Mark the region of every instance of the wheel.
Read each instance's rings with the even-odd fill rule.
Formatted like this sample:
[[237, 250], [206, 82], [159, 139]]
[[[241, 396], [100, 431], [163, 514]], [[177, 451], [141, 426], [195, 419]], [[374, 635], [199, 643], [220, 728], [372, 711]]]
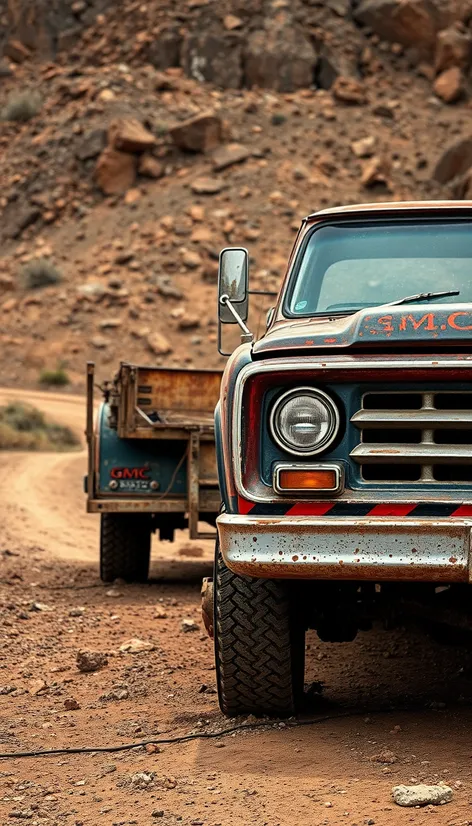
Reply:
[[216, 668], [220, 708], [226, 716], [249, 714], [283, 717], [293, 715], [299, 707], [303, 696], [305, 631], [298, 619], [286, 585], [279, 581], [245, 577], [235, 574], [225, 565], [217, 544], [215, 559], [214, 586], [214, 624]]
[[100, 544], [100, 576], [103, 582], [111, 582], [117, 579], [122, 579], [128, 582], [146, 582], [148, 578], [150, 558], [151, 540], [151, 520], [148, 516], [109, 513], [101, 515]]

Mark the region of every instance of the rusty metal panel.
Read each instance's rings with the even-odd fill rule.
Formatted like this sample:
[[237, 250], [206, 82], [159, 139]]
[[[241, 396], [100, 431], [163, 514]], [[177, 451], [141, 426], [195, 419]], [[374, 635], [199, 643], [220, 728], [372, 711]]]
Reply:
[[[187, 497], [167, 499], [143, 498], [134, 500], [116, 497], [112, 499], [90, 499], [87, 503], [87, 511], [91, 513], [113, 512], [154, 513], [186, 513], [188, 509]], [[218, 513], [221, 503], [221, 497], [218, 489], [201, 489], [199, 495], [199, 503], [200, 515], [207, 513]]]
[[163, 423], [202, 424], [212, 424], [214, 411], [218, 399], [221, 379], [221, 371], [187, 370], [156, 368], [137, 368], [135, 392], [137, 406], [146, 412], [150, 411], [158, 414]]
[[469, 561], [472, 520], [420, 519], [406, 521], [383, 518], [344, 519], [328, 519], [308, 517], [272, 518], [222, 514], [218, 518], [217, 523], [223, 557], [229, 568], [239, 574], [261, 577], [368, 580], [390, 580], [460, 582], [469, 582]]

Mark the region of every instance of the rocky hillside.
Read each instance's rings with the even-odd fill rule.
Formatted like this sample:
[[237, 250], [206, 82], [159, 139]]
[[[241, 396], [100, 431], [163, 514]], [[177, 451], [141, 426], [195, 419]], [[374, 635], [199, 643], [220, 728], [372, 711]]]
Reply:
[[[95, 359], [104, 378], [120, 359], [212, 367], [224, 363], [216, 353], [215, 288], [218, 251], [227, 244], [246, 244], [252, 255], [252, 285], [258, 289], [276, 290], [301, 216], [320, 207], [353, 201], [470, 196], [469, 170], [472, 165], [470, 74], [472, 59], [471, 8], [466, 3], [426, 0], [319, 0], [224, 0], [159, 1], [107, 0], [0, 0], [0, 181], [0, 279], [1, 345], [0, 384], [66, 384], [81, 388], [85, 359]], [[262, 331], [270, 298], [253, 303], [251, 326]]]

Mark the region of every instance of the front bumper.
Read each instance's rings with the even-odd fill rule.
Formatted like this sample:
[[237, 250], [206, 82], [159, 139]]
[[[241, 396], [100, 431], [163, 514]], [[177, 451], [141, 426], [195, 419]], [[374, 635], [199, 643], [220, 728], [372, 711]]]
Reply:
[[236, 573], [255, 577], [313, 579], [467, 582], [472, 581], [471, 562], [471, 541], [472, 519], [418, 519], [309, 517], [309, 516], [264, 517], [224, 514], [218, 517], [217, 524], [223, 558], [228, 567]]

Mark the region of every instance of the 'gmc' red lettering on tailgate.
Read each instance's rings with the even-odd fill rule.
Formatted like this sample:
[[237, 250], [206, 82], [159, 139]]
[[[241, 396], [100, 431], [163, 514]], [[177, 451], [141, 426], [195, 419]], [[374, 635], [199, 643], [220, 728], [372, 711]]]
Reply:
[[125, 467], [117, 467], [112, 469], [110, 474], [113, 479], [125, 479], [146, 480], [149, 478], [148, 473], [150, 468], [142, 467], [129, 468]]

